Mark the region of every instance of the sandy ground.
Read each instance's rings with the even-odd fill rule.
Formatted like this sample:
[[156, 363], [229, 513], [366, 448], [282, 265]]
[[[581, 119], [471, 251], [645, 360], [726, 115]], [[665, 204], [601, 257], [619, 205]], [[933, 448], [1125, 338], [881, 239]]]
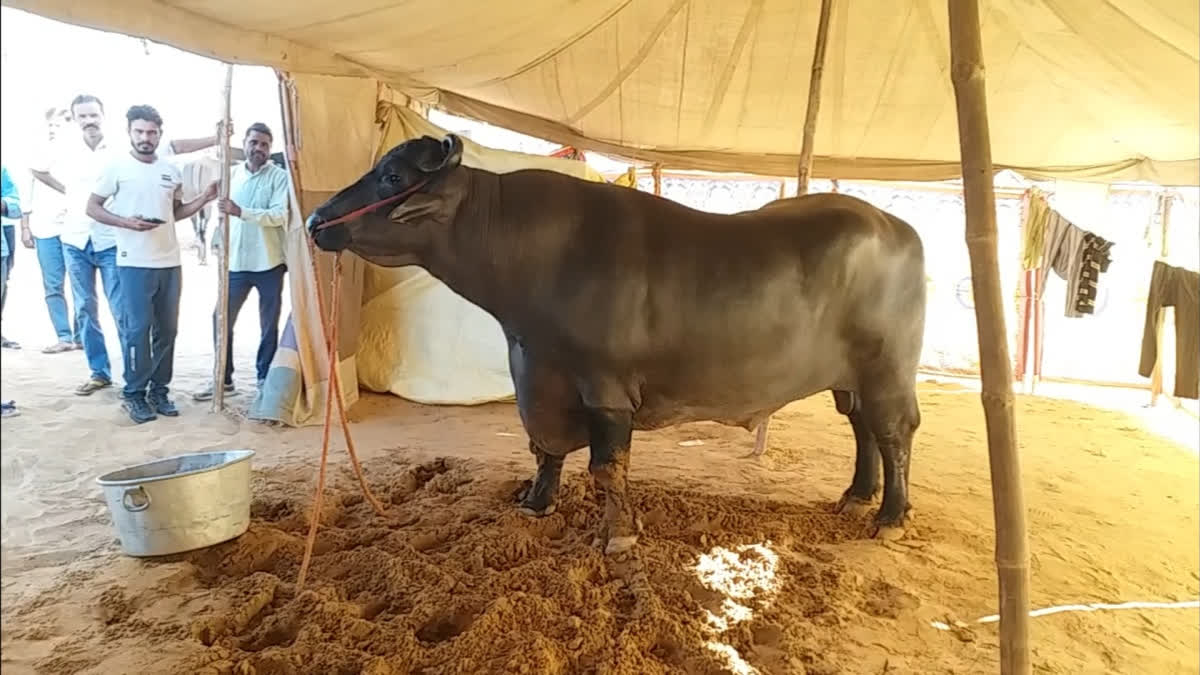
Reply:
[[[2, 664], [5, 673], [664, 673], [969, 673], [997, 671], [997, 624], [977, 621], [996, 611], [992, 516], [983, 417], [970, 383], [925, 382], [911, 479], [914, 522], [905, 540], [887, 543], [865, 539], [868, 522], [830, 514], [830, 505], [851, 478], [853, 433], [824, 395], [789, 407], [773, 420], [770, 450], [762, 459], [748, 459], [751, 435], [708, 423], [636, 435], [631, 478], [645, 529], [634, 556], [608, 560], [588, 545], [600, 514], [581, 453], [568, 460], [558, 513], [533, 522], [512, 511], [512, 494], [533, 470], [513, 406], [423, 407], [388, 396], [367, 395], [350, 415], [371, 485], [388, 507], [380, 518], [363, 502], [338, 444], [315, 558], [305, 590], [294, 588], [319, 450], [320, 429], [280, 429], [211, 414], [181, 394], [182, 417], [135, 427], [120, 414], [113, 390], [83, 399], [70, 394], [84, 373], [82, 353], [49, 356], [37, 353], [50, 337], [32, 255], [20, 250], [4, 331], [26, 349], [3, 353], [3, 397], [16, 399], [23, 415], [3, 421], [3, 505]], [[1109, 408], [1068, 401], [1069, 390], [1047, 386], [1040, 397], [1019, 396], [1017, 410], [1029, 520], [1033, 605], [1195, 600], [1200, 594], [1198, 431], [1195, 418], [1169, 408], [1140, 410], [1145, 393], [1083, 392]], [[255, 449], [253, 524], [240, 539], [196, 553], [143, 562], [120, 554], [95, 476], [161, 456], [219, 448]], [[1187, 608], [1057, 613], [1032, 619], [1033, 659], [1041, 673], [1197, 673], [1200, 612]], [[181, 391], [195, 390], [208, 378], [212, 268], [188, 267], [176, 382]], [[252, 382], [253, 314], [245, 313], [236, 351], [242, 387]]]

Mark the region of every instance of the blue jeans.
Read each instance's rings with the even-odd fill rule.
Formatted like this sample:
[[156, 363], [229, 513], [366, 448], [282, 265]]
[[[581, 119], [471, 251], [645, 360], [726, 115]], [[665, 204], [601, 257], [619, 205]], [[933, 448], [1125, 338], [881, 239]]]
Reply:
[[145, 397], [147, 390], [153, 396], [166, 396], [173, 374], [173, 364], [182, 286], [182, 272], [180, 266], [165, 268], [146, 268], [118, 266], [118, 273], [122, 290], [121, 328], [125, 367], [125, 386], [121, 395], [126, 399]]
[[85, 355], [93, 378], [111, 382], [111, 367], [104, 336], [99, 322], [98, 303], [96, 292], [96, 272], [99, 272], [106, 296], [117, 326], [121, 326], [121, 287], [117, 271], [115, 246], [99, 252], [94, 251], [90, 238], [84, 249], [80, 249], [68, 244], [63, 243], [63, 251], [72, 289], [72, 294], [77, 303], [77, 314]]
[[[16, 245], [15, 226], [6, 224], [2, 226], [2, 233], [7, 242], [7, 246], [8, 254], [2, 258], [4, 265], [2, 274], [5, 286], [5, 288], [13, 267]], [[6, 293], [0, 293], [0, 314], [2, 314], [6, 298]]]
[[9, 264], [8, 256], [5, 256], [0, 258], [0, 307], [2, 307], [7, 294], [7, 283]]
[[[261, 381], [266, 378], [278, 346], [278, 329], [281, 312], [284, 275], [287, 266], [282, 264], [269, 270], [258, 272], [229, 272], [229, 317], [227, 329], [227, 343], [229, 347], [227, 354], [225, 373], [225, 384], [232, 384], [234, 368], [232, 354], [233, 328], [237, 317], [251, 290], [257, 289], [260, 330], [260, 342], [256, 357], [257, 379]], [[213, 321], [214, 344], [217, 338], [217, 314], [214, 310]]]
[[59, 341], [65, 343], [81, 343], [82, 339], [81, 323], [83, 319], [78, 296], [72, 296], [76, 309], [73, 326], [70, 320], [70, 315], [64, 291], [66, 268], [63, 245], [59, 236], [44, 238], [34, 238], [35, 248], [41, 272], [46, 304], [53, 327]]

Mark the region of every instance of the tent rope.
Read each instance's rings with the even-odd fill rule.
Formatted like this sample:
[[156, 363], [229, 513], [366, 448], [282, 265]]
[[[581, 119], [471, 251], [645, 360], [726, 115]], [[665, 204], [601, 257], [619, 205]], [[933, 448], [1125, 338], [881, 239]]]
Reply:
[[384, 515], [385, 509], [371, 491], [365, 479], [352, 438], [341, 390], [337, 353], [338, 340], [340, 285], [342, 274], [341, 252], [335, 253], [331, 289], [330, 311], [326, 314], [320, 290], [320, 273], [314, 246], [311, 237], [306, 237], [317, 293], [318, 311], [325, 320], [322, 326], [327, 350], [329, 369], [321, 454], [316, 487], [305, 548], [297, 580], [297, 591], [303, 589], [314, 548], [322, 508], [332, 421], [332, 412], [335, 398], [348, 454], [363, 494], [378, 515]]

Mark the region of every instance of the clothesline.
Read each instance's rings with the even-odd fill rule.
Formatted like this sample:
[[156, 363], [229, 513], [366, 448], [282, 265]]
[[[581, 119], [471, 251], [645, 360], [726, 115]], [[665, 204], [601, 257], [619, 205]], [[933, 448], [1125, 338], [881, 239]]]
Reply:
[[1065, 314], [1068, 318], [1094, 314], [1100, 274], [1107, 271], [1111, 263], [1111, 251], [1113, 243], [1094, 233], [1077, 226], [1050, 205], [1044, 192], [1037, 188], [1030, 188], [1026, 194], [1022, 265], [1025, 270], [1037, 270], [1037, 286], [1035, 294], [1040, 298], [1048, 271], [1052, 270], [1067, 283]]

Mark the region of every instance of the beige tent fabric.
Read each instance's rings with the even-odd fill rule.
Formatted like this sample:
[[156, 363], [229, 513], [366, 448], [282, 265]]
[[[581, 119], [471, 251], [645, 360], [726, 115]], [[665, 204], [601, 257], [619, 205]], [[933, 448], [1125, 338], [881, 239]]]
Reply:
[[[4, 0], [6, 4], [76, 23], [146, 37], [230, 61], [274, 66], [285, 70], [371, 78], [446, 110], [577, 147], [663, 163], [670, 168], [734, 171], [768, 175], [793, 175], [804, 113], [819, 0], [536, 0], [482, 3], [466, 1], [381, 3], [364, 0], [301, 4], [262, 0]], [[1012, 168], [1030, 176], [1092, 181], [1150, 180], [1165, 184], [1200, 184], [1200, 8], [1195, 0], [985, 0], [981, 1], [993, 155], [997, 168]], [[890, 180], [946, 179], [958, 174], [958, 148], [944, 0], [837, 0], [834, 4], [814, 167], [817, 176]]]
[[[299, 190], [293, 185], [291, 216], [286, 232], [285, 251], [292, 311], [284, 326], [277, 354], [262, 389], [250, 409], [251, 418], [276, 421], [293, 426], [322, 423], [326, 398], [329, 391], [327, 350], [324, 337], [324, 318], [317, 300], [320, 292], [326, 312], [330, 310], [333, 255], [318, 251], [316, 260], [320, 278], [315, 278], [304, 220], [319, 203], [357, 179], [372, 166], [378, 135], [374, 112], [378, 86], [370, 79], [300, 74], [291, 77], [292, 136], [286, 141], [297, 150], [294, 175], [299, 174]], [[343, 272], [339, 297], [338, 375], [343, 383], [358, 383], [356, 356], [358, 346], [364, 262], [355, 255], [342, 255]], [[358, 386], [344, 386], [342, 395], [347, 408], [358, 400]]]

